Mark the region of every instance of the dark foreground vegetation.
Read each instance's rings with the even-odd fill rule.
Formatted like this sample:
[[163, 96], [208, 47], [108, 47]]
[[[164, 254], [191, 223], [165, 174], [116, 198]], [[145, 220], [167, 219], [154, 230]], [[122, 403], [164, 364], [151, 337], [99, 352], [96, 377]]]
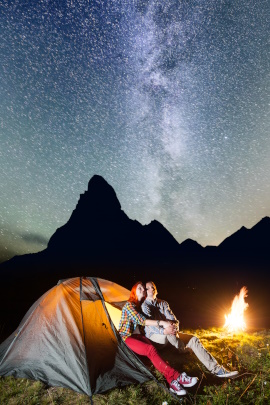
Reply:
[[[115, 389], [105, 394], [93, 396], [93, 405], [138, 405], [161, 405], [165, 403], [172, 405], [180, 403], [185, 404], [225, 405], [246, 404], [259, 405], [270, 404], [270, 330], [251, 331], [234, 335], [228, 333], [221, 329], [211, 329], [188, 331], [197, 335], [210, 352], [226, 367], [230, 369], [237, 369], [240, 375], [233, 379], [219, 379], [210, 375], [192, 354], [179, 355], [174, 348], [164, 348], [161, 355], [180, 371], [185, 371], [189, 374], [199, 378], [198, 385], [188, 390], [188, 394], [183, 399], [172, 397], [166, 388], [166, 382], [160, 374], [155, 373], [159, 383], [149, 382], [142, 385], [131, 386], [121, 389]], [[0, 378], [0, 404], [14, 405], [19, 404], [68, 404], [72, 405], [79, 404], [84, 405], [92, 403], [88, 397], [63, 388], [45, 386], [40, 382], [23, 379], [16, 379], [12, 377]]]

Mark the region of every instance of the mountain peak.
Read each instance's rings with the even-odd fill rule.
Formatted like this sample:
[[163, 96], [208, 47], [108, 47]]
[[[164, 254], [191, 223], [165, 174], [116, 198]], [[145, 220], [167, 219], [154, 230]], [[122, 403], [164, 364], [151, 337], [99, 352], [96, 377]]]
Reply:
[[270, 217], [266, 216], [260, 220], [254, 227], [256, 226], [256, 227], [260, 226], [258, 227], [270, 226]]
[[[88, 250], [91, 244], [94, 246], [99, 243], [101, 248], [104, 235], [108, 233], [107, 226], [112, 228], [126, 215], [122, 212], [120, 203], [114, 190], [102, 176], [94, 175], [90, 180], [88, 184], [88, 189], [81, 195], [76, 207], [67, 223], [61, 227], [57, 229], [50, 239], [48, 245], [48, 249], [61, 250]], [[84, 249], [87, 244], [88, 249]]]
[[203, 250], [202, 246], [196, 241], [190, 238], [189, 238], [185, 240], [180, 244], [180, 247], [182, 251], [191, 252], [195, 250]]
[[228, 250], [236, 252], [236, 251], [241, 252], [239, 251], [245, 252], [246, 255], [250, 254], [253, 251], [262, 252], [264, 249], [269, 248], [269, 240], [270, 218], [268, 217], [264, 217], [255, 225], [251, 228], [247, 228], [243, 226], [237, 231], [233, 234], [227, 238], [218, 246], [221, 251], [228, 251]]
[[101, 203], [104, 206], [104, 202], [107, 206], [109, 200], [110, 202], [111, 207], [113, 207], [118, 210], [121, 209], [121, 205], [117, 197], [116, 193], [111, 185], [109, 185], [105, 179], [102, 176], [98, 175], [94, 175], [90, 180], [88, 184], [88, 189], [84, 194], [84, 195], [91, 196], [91, 203], [94, 204], [98, 204], [99, 207]]
[[197, 246], [202, 247], [198, 242], [193, 240], [194, 239], [189, 238], [185, 240], [180, 244], [184, 246], [184, 245], [187, 246]]
[[105, 179], [100, 175], [95, 174], [89, 181], [88, 184], [88, 190], [92, 188], [93, 187], [111, 187]]

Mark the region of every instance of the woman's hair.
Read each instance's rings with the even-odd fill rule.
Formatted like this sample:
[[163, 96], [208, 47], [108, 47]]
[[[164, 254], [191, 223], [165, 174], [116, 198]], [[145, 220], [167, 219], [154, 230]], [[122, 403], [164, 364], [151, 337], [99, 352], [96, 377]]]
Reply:
[[140, 281], [139, 281], [132, 287], [131, 291], [130, 296], [128, 300], [130, 302], [136, 303], [134, 304], [138, 307], [139, 307], [141, 303], [138, 300], [136, 292], [137, 286], [140, 284], [144, 286], [144, 283]]

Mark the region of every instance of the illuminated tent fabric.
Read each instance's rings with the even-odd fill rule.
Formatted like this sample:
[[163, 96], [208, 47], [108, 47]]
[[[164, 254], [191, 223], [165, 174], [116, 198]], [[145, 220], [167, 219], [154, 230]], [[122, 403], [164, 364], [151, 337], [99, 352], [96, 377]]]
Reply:
[[129, 296], [129, 291], [115, 283], [97, 278], [78, 278], [61, 281], [56, 286], [44, 294], [29, 310], [14, 333], [0, 345], [0, 375], [26, 378], [39, 380], [49, 385], [66, 387], [89, 396], [132, 383], [140, 383], [154, 378], [150, 372], [122, 341], [114, 325], [118, 325], [122, 307]]

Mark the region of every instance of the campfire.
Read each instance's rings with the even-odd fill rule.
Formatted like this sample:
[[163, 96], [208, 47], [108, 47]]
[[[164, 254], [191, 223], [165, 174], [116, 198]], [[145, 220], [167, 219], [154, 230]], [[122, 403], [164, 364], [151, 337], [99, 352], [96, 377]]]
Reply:
[[224, 327], [225, 329], [226, 327], [229, 332], [236, 332], [242, 330], [243, 332], [246, 328], [246, 324], [244, 318], [244, 313], [248, 306], [248, 302], [245, 302], [245, 297], [247, 297], [247, 293], [248, 291], [246, 287], [242, 287], [239, 294], [234, 297], [231, 308], [231, 312], [227, 315], [225, 315], [226, 323], [225, 321]]

